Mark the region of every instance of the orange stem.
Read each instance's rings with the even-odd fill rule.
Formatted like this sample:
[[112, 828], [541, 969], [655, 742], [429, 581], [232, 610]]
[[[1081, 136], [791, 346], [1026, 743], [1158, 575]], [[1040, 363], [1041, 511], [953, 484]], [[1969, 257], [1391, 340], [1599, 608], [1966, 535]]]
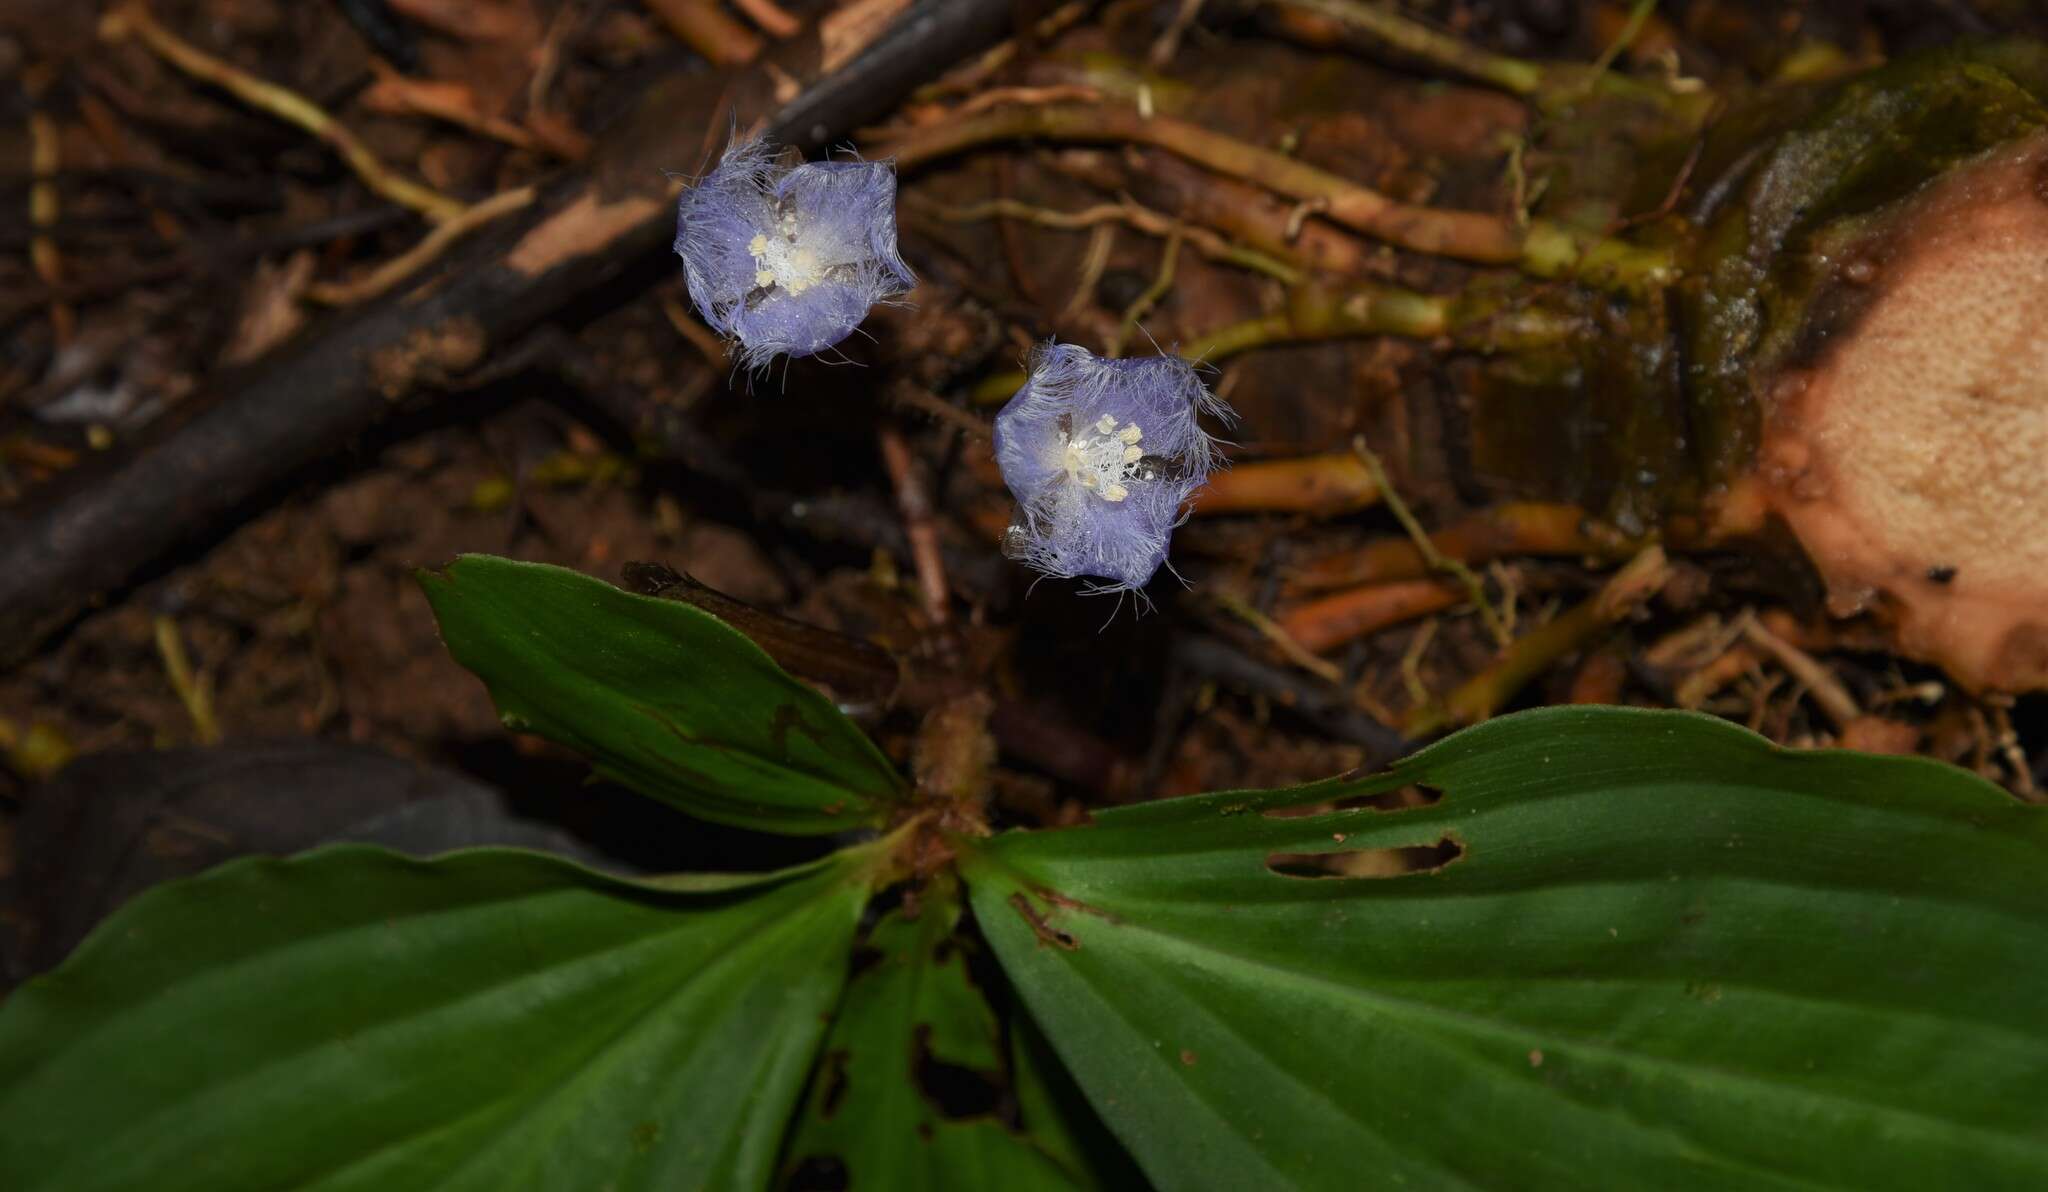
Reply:
[[1353, 454], [1343, 453], [1240, 464], [1218, 473], [1189, 499], [1194, 513], [1205, 515], [1250, 512], [1294, 512], [1326, 516], [1369, 507], [1379, 501], [1379, 493], [1368, 470]]
[[1276, 624], [1308, 651], [1322, 652], [1396, 624], [1446, 609], [1464, 597], [1461, 588], [1433, 581], [1419, 580], [1362, 587], [1295, 606], [1276, 617]]
[[[1429, 536], [1441, 556], [1473, 564], [1511, 555], [1588, 555], [1606, 558], [1624, 558], [1638, 547], [1623, 540], [1616, 533], [1600, 533], [1583, 508], [1573, 505], [1513, 501], [1474, 513]], [[1305, 563], [1287, 578], [1287, 591], [1297, 595], [1334, 588], [1423, 577], [1431, 571], [1417, 546], [1406, 538], [1390, 538]]]

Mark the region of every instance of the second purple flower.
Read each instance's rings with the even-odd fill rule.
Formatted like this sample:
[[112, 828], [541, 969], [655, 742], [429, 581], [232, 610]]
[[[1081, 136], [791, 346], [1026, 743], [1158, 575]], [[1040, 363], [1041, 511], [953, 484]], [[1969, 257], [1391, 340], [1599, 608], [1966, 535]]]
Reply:
[[733, 145], [710, 174], [680, 196], [674, 251], [682, 258], [689, 292], [701, 315], [714, 330], [739, 340], [745, 365], [759, 368], [778, 356], [805, 357], [833, 347], [853, 331], [874, 304], [905, 294], [916, 282], [897, 250], [894, 168], [887, 162], [844, 161], [778, 165], [766, 143], [755, 141]]
[[1091, 577], [1105, 581], [1097, 590], [1119, 592], [1142, 588], [1166, 560], [1172, 530], [1183, 520], [1182, 503], [1205, 482], [1218, 461], [1214, 442], [1198, 423], [1199, 414], [1229, 415], [1226, 407], [1210, 393], [1191, 365], [1175, 356], [1103, 359], [1078, 346], [1053, 344], [1034, 352], [1027, 381], [994, 420], [994, 448], [1000, 470], [1020, 509], [1006, 540], [1007, 554], [1056, 578]]

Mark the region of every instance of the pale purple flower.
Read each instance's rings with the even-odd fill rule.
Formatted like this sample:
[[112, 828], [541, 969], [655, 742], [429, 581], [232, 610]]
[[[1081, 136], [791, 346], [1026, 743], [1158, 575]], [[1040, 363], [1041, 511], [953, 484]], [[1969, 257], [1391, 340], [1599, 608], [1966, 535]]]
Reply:
[[994, 451], [1003, 476], [1019, 507], [1005, 541], [1006, 554], [1051, 576], [1102, 579], [1092, 590], [1120, 592], [1142, 588], [1166, 560], [1172, 530], [1184, 519], [1181, 506], [1219, 464], [1215, 443], [1197, 422], [1200, 414], [1229, 415], [1187, 361], [1171, 356], [1105, 360], [1075, 345], [1050, 344], [1034, 352], [1027, 381], [994, 420]]
[[746, 366], [761, 367], [777, 356], [807, 357], [828, 349], [852, 333], [874, 304], [905, 294], [916, 281], [899, 255], [895, 218], [895, 176], [888, 162], [839, 161], [781, 165], [767, 143], [751, 141], [732, 145], [709, 175], [680, 195], [674, 251], [682, 258], [689, 292], [701, 315], [714, 330], [739, 341]]

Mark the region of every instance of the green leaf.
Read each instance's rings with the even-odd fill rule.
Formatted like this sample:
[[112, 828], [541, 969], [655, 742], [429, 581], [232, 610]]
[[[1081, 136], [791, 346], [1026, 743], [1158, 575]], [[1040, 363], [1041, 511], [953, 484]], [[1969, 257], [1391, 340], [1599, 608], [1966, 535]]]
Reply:
[[1011, 1017], [1012, 1086], [1021, 1117], [1040, 1147], [1069, 1170], [1088, 1173], [1087, 1186], [1124, 1192], [1142, 1192], [1151, 1186], [1122, 1145], [1115, 1139], [1059, 1059], [1045, 1033], [1029, 1015], [1019, 1012]]
[[753, 642], [711, 615], [684, 603], [634, 595], [572, 570], [468, 554], [440, 573], [422, 572], [421, 580], [453, 657], [485, 681], [508, 728], [537, 734], [587, 753], [600, 773], [706, 819], [785, 834], [821, 834], [879, 824], [906, 790], [899, 775], [862, 732], [817, 691], [786, 674]]
[[539, 854], [484, 849], [421, 862], [370, 847], [337, 846], [287, 860], [249, 859], [149, 891], [111, 918], [57, 971], [22, 988], [0, 1010], [0, 1185], [13, 1190], [464, 1189], [764, 1188], [838, 990], [867, 886], [860, 853], [725, 888], [677, 892], [630, 885]]
[[[2043, 1188], [2048, 1176], [2048, 819], [1971, 775], [1924, 760], [1784, 750], [1710, 717], [1612, 709], [1549, 709], [1493, 722], [1442, 742], [1378, 777], [1281, 791], [1215, 794], [1103, 812], [1086, 828], [998, 837], [964, 860], [976, 916], [1027, 1004], [1104, 1117], [1159, 1185], [1173, 1188], [1578, 1187]], [[1442, 791], [1440, 802], [1393, 811], [1372, 804], [1285, 819], [1264, 813], [1395, 791], [1412, 782]], [[1410, 864], [1398, 877], [1310, 878], [1273, 872], [1332, 867], [1359, 874]]]
[[999, 1026], [987, 1001], [972, 984], [955, 928], [961, 909], [953, 892], [936, 883], [927, 886], [914, 919], [895, 909], [880, 919], [866, 941], [874, 960], [852, 980], [824, 1048], [823, 1059], [786, 1164], [791, 1175], [861, 1192], [909, 1192], [958, 1189], [1070, 1191], [1086, 1186], [1032, 1139], [1018, 1134], [998, 1119], [1007, 1082], [998, 1048]]

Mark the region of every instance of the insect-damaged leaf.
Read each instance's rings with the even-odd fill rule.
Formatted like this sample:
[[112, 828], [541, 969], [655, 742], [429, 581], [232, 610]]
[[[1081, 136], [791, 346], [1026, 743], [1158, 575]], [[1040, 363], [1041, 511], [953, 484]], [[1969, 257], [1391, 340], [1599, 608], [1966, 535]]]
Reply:
[[539, 854], [480, 849], [425, 863], [366, 846], [338, 846], [287, 860], [249, 859], [149, 891], [111, 918], [60, 969], [20, 989], [0, 1011], [0, 1185], [15, 1190], [423, 1189], [764, 1187], [838, 989], [867, 885], [855, 853], [780, 875], [696, 882], [674, 891], [624, 883]]
[[969, 978], [961, 942], [953, 935], [960, 908], [953, 892], [938, 884], [927, 887], [913, 920], [897, 909], [880, 918], [866, 942], [872, 959], [849, 984], [828, 1038], [799, 1129], [786, 1157], [786, 1188], [834, 1187], [854, 1192], [916, 1192], [921, 1189], [1062, 1190], [1099, 1186], [1080, 1169], [1052, 1157], [1057, 1153], [1076, 1161], [1079, 1152], [1058, 1136], [1042, 1146], [1035, 1121], [1021, 1123], [1031, 1134], [1018, 1133], [1001, 1119], [1013, 1111], [998, 1045], [1000, 1031], [991, 1007]]
[[863, 733], [814, 689], [788, 676], [752, 642], [711, 615], [684, 603], [634, 595], [566, 569], [471, 554], [421, 579], [452, 655], [486, 682], [508, 727], [529, 731], [586, 752], [602, 774], [707, 819], [786, 834], [822, 834], [879, 822], [903, 789], [900, 777]]
[[[1496, 721], [1443, 742], [1378, 777], [1281, 791], [1214, 794], [1099, 813], [1091, 827], [998, 837], [966, 862], [975, 913], [1025, 1001], [1105, 1118], [1159, 1185], [1176, 1188], [1303, 1187], [2044, 1187], [2048, 1171], [2048, 818], [1966, 773], [1922, 760], [1784, 751], [1725, 723], [1686, 714], [1557, 708]], [[1283, 818], [1265, 813], [1401, 790], [1412, 783], [1442, 792], [1433, 805], [1376, 804]]]

